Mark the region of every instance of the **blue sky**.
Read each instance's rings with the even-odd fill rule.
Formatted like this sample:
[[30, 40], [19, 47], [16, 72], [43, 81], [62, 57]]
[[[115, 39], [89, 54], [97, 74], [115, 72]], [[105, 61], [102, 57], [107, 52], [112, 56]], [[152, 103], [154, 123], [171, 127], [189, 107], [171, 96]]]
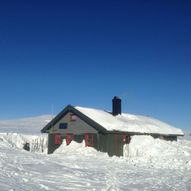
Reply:
[[139, 1], [77, 1], [72, 0], [68, 1], [44, 1], [40, 0], [28, 1], [8, 1], [0, 2], [0, 119], [8, 119], [52, 113], [56, 114], [68, 104], [111, 110], [111, 98], [115, 95], [122, 97], [122, 111], [137, 114], [150, 115], [180, 128], [191, 130], [191, 46], [191, 3], [187, 1], [151, 1], [147, 0]]

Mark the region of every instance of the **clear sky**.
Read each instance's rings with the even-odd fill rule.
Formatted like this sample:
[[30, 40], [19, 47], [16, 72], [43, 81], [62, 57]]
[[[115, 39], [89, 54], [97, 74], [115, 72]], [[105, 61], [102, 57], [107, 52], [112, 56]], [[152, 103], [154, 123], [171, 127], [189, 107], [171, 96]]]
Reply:
[[123, 112], [148, 115], [155, 117], [179, 128], [191, 130], [191, 10], [191, 2], [187, 0], [170, 0], [158, 1], [146, 0], [140, 1], [86, 0], [66, 0], [33, 0], [0, 1], [0, 119], [8, 119], [47, 114], [56, 114], [68, 104], [111, 110], [111, 98], [116, 95], [122, 98], [122, 106]]

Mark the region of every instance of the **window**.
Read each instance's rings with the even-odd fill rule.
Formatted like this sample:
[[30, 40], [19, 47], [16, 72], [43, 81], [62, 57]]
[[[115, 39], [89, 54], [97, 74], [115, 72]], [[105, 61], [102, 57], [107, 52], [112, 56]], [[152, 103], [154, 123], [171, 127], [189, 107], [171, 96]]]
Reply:
[[71, 113], [70, 116], [70, 121], [76, 121], [77, 120], [77, 116], [75, 114]]
[[74, 139], [74, 135], [72, 134], [66, 134], [66, 145], [69, 145], [72, 141]]
[[93, 140], [94, 142], [93, 138], [93, 134], [85, 134], [84, 139], [85, 137], [85, 146], [90, 146], [91, 148], [94, 144]]
[[60, 123], [59, 125], [59, 129], [67, 129], [68, 128], [68, 124], [66, 123]]
[[57, 145], [61, 145], [62, 143], [62, 139], [60, 134], [55, 134], [54, 139], [54, 144]]

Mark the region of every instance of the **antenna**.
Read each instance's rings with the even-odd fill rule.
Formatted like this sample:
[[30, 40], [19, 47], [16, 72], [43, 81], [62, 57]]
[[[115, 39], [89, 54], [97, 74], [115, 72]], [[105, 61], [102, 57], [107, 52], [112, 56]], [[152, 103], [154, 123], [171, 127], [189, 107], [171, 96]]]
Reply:
[[54, 104], [52, 104], [51, 111], [51, 116], [53, 120], [54, 117]]

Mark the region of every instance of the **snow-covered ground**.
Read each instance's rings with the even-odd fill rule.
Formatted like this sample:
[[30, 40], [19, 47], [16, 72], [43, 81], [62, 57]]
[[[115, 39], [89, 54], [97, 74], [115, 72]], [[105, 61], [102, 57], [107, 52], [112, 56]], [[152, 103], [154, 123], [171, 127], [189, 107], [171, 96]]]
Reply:
[[[130, 145], [124, 147], [126, 156], [121, 158], [117, 157], [109, 157], [104, 153], [98, 152], [92, 148], [84, 147], [84, 143], [80, 144], [73, 142], [67, 147], [64, 142], [55, 153], [51, 155], [46, 155], [47, 136], [39, 134], [40, 129], [52, 118], [49, 116], [41, 116], [41, 117], [10, 121], [0, 121], [0, 175], [0, 191], [15, 190], [15, 191], [46, 190], [111, 190], [134, 190], [165, 190], [172, 190], [191, 191], [191, 141], [187, 140], [179, 140], [176, 142], [169, 142], [153, 138], [149, 136], [134, 136], [131, 141]], [[33, 152], [23, 151], [23, 144], [27, 142], [30, 143]]]

